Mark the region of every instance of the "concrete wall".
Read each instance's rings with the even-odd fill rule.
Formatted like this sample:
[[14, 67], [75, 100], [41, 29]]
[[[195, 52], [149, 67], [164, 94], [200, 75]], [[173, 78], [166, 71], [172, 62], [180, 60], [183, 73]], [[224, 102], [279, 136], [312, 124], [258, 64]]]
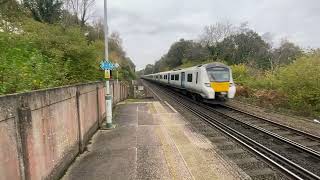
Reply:
[[[89, 139], [101, 125], [105, 115], [105, 105], [104, 88], [103, 83], [95, 83], [64, 87], [5, 96], [0, 96], [0, 180], [12, 179], [10, 180], [58, 179], [78, 154], [83, 151]], [[111, 82], [114, 99], [114, 104], [128, 97], [128, 86], [123, 83]]]

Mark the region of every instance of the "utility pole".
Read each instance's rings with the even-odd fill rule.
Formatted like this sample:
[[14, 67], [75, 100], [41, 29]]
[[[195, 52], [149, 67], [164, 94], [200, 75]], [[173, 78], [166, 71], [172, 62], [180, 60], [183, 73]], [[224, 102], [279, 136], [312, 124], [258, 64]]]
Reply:
[[[106, 127], [109, 128], [113, 128], [112, 119], [112, 97], [110, 91], [110, 86], [109, 82], [110, 74], [110, 70], [108, 69], [106, 70], [105, 71], [105, 76], [106, 80], [105, 85], [105, 90], [106, 116]], [[108, 33], [107, 14], [107, 0], [104, 0], [104, 25], [105, 49], [105, 61], [108, 61]]]

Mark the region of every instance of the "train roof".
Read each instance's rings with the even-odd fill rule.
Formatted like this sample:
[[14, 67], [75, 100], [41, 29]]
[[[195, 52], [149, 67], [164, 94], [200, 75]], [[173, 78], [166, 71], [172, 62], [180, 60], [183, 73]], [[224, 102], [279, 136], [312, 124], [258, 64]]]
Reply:
[[224, 67], [228, 68], [230, 67], [222, 63], [218, 62], [214, 62], [212, 63], [205, 64], [202, 66], [205, 66], [205, 68], [220, 67]]
[[223, 67], [228, 68], [230, 67], [220, 62], [213, 62], [211, 63], [203, 64], [199, 65], [186, 68], [173, 69], [173, 70], [161, 72], [145, 75], [146, 76], [155, 75], [167, 73], [174, 72], [179, 72], [181, 71], [193, 69], [203, 67], [207, 69], [207, 68], [218, 67]]

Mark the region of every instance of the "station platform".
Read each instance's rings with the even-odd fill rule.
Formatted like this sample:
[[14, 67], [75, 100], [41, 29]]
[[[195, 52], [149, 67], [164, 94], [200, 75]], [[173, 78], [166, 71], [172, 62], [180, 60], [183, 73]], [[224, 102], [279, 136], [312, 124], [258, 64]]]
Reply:
[[178, 112], [165, 102], [153, 101], [144, 101], [134, 102], [129, 100], [117, 105], [114, 114], [114, 122], [117, 128], [110, 130], [100, 130], [92, 137], [91, 142], [88, 146], [86, 152], [79, 156], [67, 171], [62, 179], [66, 180], [71, 179], [86, 179], [95, 180], [108, 179], [112, 180], [139, 179], [248, 179], [248, 176], [231, 164], [222, 158], [208, 139], [195, 131], [192, 127]]

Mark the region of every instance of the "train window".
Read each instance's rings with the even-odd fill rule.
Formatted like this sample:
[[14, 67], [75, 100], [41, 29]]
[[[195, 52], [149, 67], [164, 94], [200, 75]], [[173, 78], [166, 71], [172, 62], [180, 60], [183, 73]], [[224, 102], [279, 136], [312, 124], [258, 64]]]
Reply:
[[162, 75], [160, 75], [160, 79], [163, 79]]
[[196, 74], [196, 85], [198, 82], [198, 71]]
[[179, 74], [176, 74], [175, 76], [175, 80], [179, 80]]
[[174, 75], [171, 75], [171, 80], [174, 80]]
[[225, 82], [230, 80], [230, 73], [228, 68], [220, 67], [215, 67], [211, 68], [208, 68], [207, 71], [209, 78], [211, 82], [215, 81], [216, 82]]
[[187, 82], [192, 82], [192, 74], [188, 74], [187, 77]]

